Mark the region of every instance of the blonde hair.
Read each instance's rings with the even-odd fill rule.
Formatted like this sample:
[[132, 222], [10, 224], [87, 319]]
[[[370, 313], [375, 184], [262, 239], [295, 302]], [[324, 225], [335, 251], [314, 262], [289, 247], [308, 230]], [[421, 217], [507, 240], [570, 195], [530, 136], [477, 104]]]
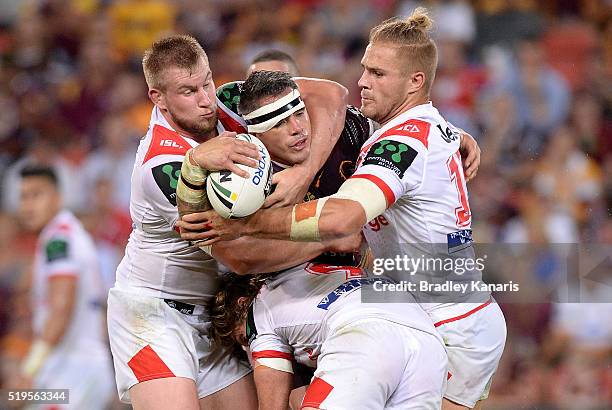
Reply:
[[396, 17], [387, 20], [375, 27], [371, 29], [369, 39], [370, 44], [379, 43], [390, 43], [396, 46], [400, 47], [400, 52], [407, 60], [411, 69], [415, 71], [421, 71], [425, 73], [425, 89], [428, 93], [434, 79], [438, 61], [436, 44], [430, 36], [433, 25], [433, 21], [429, 15], [427, 9], [419, 7], [414, 10], [412, 14], [406, 18], [402, 19]]
[[151, 48], [145, 51], [142, 62], [145, 79], [149, 88], [154, 88], [163, 90], [165, 86], [162, 81], [162, 74], [165, 69], [175, 67], [182, 69], [192, 70], [199, 64], [201, 60], [207, 61], [207, 55], [196, 39], [187, 35], [174, 35], [159, 40], [154, 43]]

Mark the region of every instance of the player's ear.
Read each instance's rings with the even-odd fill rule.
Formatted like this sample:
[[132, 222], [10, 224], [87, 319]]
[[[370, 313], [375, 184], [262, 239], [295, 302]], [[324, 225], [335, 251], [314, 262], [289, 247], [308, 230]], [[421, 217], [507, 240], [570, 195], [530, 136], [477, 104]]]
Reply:
[[237, 299], [237, 305], [241, 308], [247, 308], [250, 303], [249, 298], [242, 296]]
[[417, 92], [418, 91], [424, 86], [425, 82], [425, 74], [421, 71], [416, 71], [411, 74], [410, 79], [410, 84], [413, 92]]
[[148, 95], [151, 101], [158, 107], [163, 110], [166, 109], [166, 105], [164, 95], [161, 91], [155, 88], [151, 88], [148, 92]]

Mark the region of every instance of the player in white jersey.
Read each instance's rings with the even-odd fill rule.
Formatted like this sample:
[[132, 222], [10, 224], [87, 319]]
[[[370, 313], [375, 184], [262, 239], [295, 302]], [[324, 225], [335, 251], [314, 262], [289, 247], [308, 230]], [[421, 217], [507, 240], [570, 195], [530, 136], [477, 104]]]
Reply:
[[21, 182], [20, 219], [26, 228], [40, 232], [37, 243], [33, 271], [32, 302], [34, 342], [21, 367], [21, 374], [17, 376], [16, 388], [59, 389], [69, 389], [69, 405], [60, 405], [56, 408], [77, 409], [105, 409], [113, 390], [112, 363], [104, 337], [103, 288], [99, 274], [99, 265], [93, 240], [73, 214], [63, 209], [56, 176], [52, 169], [39, 166], [28, 166], [21, 171]]
[[[218, 102], [206, 54], [196, 40], [187, 36], [173, 36], [156, 42], [143, 58], [143, 66], [149, 89], [149, 96], [154, 104], [149, 130], [139, 146], [132, 176], [131, 214], [134, 226], [124, 257], [117, 270], [117, 282], [109, 294], [108, 325], [119, 393], [122, 401], [131, 401], [136, 408], [193, 409], [200, 407], [231, 408], [239, 401], [245, 408], [252, 408], [256, 401], [249, 366], [229, 356], [229, 351], [212, 347], [207, 332], [210, 324], [207, 306], [218, 289], [218, 265], [210, 256], [181, 239], [175, 226], [178, 216], [176, 205], [176, 189], [183, 159], [188, 151], [190, 160], [209, 169], [226, 169], [245, 174], [235, 163], [255, 166], [258, 153], [255, 145], [234, 139], [235, 134], [227, 131], [244, 131], [240, 118]], [[319, 139], [321, 153], [332, 149]], [[323, 114], [321, 129], [327, 128]], [[264, 254], [270, 250], [259, 249]]]
[[[364, 72], [360, 80], [363, 114], [381, 124], [381, 128], [364, 145], [355, 175], [344, 183], [336, 195], [276, 210], [264, 210], [241, 220], [225, 220], [212, 211], [192, 218], [211, 227], [206, 233], [193, 234], [191, 239], [210, 239], [203, 244], [211, 244], [221, 240], [231, 240], [244, 235], [300, 241], [323, 241], [354, 234], [368, 222], [369, 227], [364, 230], [376, 259], [396, 263], [406, 259], [440, 260], [443, 256], [458, 267], [474, 257], [471, 234], [471, 216], [461, 159], [457, 152], [459, 145], [458, 136], [429, 102], [429, 92], [434, 78], [437, 62], [436, 46], [429, 36], [431, 20], [421, 8], [405, 20], [390, 20], [372, 29], [369, 43], [362, 61]], [[480, 271], [473, 259], [462, 275], [434, 268], [419, 269], [416, 276], [436, 285], [442, 279], [469, 286], [459, 293], [438, 292], [434, 289], [416, 294], [447, 344], [449, 357], [449, 382], [442, 408], [473, 408], [486, 397], [505, 344], [506, 330], [502, 312], [486, 290], [475, 289], [472, 284], [479, 285]], [[398, 275], [398, 279], [410, 279], [397, 267], [387, 273]], [[192, 217], [186, 215], [182, 221], [189, 223]]]
[[262, 282], [243, 277], [231, 278], [218, 294], [213, 312], [213, 330], [216, 340], [232, 346], [236, 341], [248, 347], [252, 358], [260, 408], [266, 409], [286, 408], [293, 379], [293, 362], [316, 369], [301, 406], [325, 409], [439, 409], [445, 384], [447, 359], [443, 343], [425, 312], [415, 303], [398, 304], [388, 303], [362, 303], [362, 292], [371, 292], [375, 283], [393, 283], [389, 279], [378, 277], [369, 278], [361, 277], [362, 272], [359, 268], [339, 266], [322, 275], [315, 264], [307, 263], [270, 277], [259, 291]]

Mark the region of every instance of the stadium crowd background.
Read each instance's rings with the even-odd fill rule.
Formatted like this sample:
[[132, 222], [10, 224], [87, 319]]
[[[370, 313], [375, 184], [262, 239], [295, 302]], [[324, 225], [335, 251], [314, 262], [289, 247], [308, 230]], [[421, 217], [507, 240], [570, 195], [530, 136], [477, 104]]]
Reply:
[[[446, 118], [474, 135], [482, 149], [482, 163], [477, 178], [469, 184], [475, 240], [503, 248], [512, 243], [530, 244], [537, 253], [505, 269], [528, 278], [536, 286], [553, 280], [562, 261], [551, 250], [557, 242], [612, 246], [612, 3], [608, 0], [475, 0], [469, 1], [321, 0], [167, 0], [0, 0], [0, 244], [0, 386], [12, 373], [29, 346], [31, 308], [28, 295], [35, 235], [22, 231], [14, 216], [17, 206], [20, 168], [29, 161], [55, 165], [60, 175], [67, 206], [78, 214], [96, 240], [106, 287], [112, 286], [115, 270], [132, 227], [129, 212], [129, 181], [138, 140], [145, 133], [151, 108], [140, 64], [143, 51], [159, 36], [175, 31], [196, 35], [209, 55], [216, 85], [242, 78], [252, 57], [270, 47], [286, 51], [295, 57], [302, 75], [334, 79], [350, 89], [350, 102], [359, 106], [360, 61], [370, 28], [389, 16], [409, 14], [418, 4], [432, 8], [440, 59], [432, 100]], [[577, 304], [502, 304], [510, 334], [487, 408], [529, 409], [534, 408], [561, 409], [610, 408], [612, 401], [612, 305], [592, 302], [612, 302], [612, 287], [592, 281], [588, 297]], [[608, 265], [607, 284], [612, 276]]]

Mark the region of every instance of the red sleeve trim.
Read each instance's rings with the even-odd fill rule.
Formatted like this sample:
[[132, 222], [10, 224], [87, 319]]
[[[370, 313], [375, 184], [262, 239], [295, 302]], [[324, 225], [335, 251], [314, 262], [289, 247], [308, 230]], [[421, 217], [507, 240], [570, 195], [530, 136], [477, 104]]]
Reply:
[[376, 176], [369, 174], [358, 174], [350, 177], [351, 178], [361, 178], [366, 179], [372, 182], [378, 186], [382, 190], [386, 200], [388, 209], [393, 203], [394, 204], [396, 200], [394, 192], [391, 189], [382, 179]]
[[469, 311], [464, 314], [454, 317], [437, 322], [433, 326], [438, 327], [444, 324], [460, 320], [470, 316], [480, 310], [489, 305], [492, 301], [490, 298], [489, 301], [486, 302]]
[[253, 360], [254, 359], [271, 358], [279, 358], [289, 360], [293, 360], [293, 355], [290, 353], [273, 350], [262, 350], [264, 351], [251, 352]]

